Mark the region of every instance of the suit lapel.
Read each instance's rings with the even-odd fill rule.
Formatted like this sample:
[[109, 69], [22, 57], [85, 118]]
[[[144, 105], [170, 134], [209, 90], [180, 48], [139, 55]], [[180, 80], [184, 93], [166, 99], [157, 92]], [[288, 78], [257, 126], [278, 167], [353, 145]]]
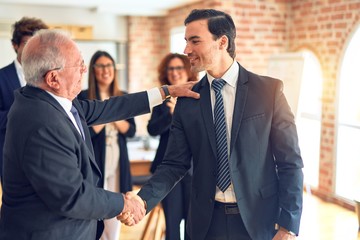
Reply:
[[[29, 94], [34, 95], [50, 104], [59, 111], [66, 116], [67, 120], [68, 118], [68, 123], [77, 131], [71, 120], [61, 105], [51, 96], [43, 90], [39, 88], [29, 86], [25, 86], [24, 89], [24, 93], [28, 92]], [[77, 100], [73, 101], [74, 105], [78, 109], [83, 126], [85, 135], [87, 151], [90, 159], [90, 161], [94, 166], [95, 172], [96, 170], [100, 176], [102, 174], [101, 173], [99, 169], [95, 160], [95, 156], [93, 152], [93, 148], [92, 146], [90, 134], [86, 123], [83, 116], [83, 112], [81, 107]]]
[[15, 63], [13, 62], [10, 66], [9, 64], [9, 68], [7, 68], [8, 81], [12, 90], [13, 90], [17, 89], [21, 87], [19, 78], [18, 77], [16, 70]]
[[211, 107], [210, 88], [207, 77], [205, 76], [201, 81], [201, 86], [202, 86], [200, 90], [200, 102], [202, 115], [205, 125], [205, 129], [207, 129], [207, 132], [210, 144], [215, 157], [217, 155], [216, 150], [215, 130], [214, 127], [213, 116]]
[[230, 157], [233, 150], [234, 146], [234, 145], [237, 139], [245, 106], [247, 96], [248, 88], [245, 84], [248, 80], [248, 73], [240, 64], [239, 67], [239, 74], [237, 84], [235, 100], [233, 115], [231, 134], [230, 153]]
[[86, 121], [85, 120], [82, 108], [77, 99], [76, 98], [73, 102], [73, 103], [77, 110], [78, 110], [82, 126], [83, 126], [84, 133], [85, 135], [85, 139], [86, 145], [88, 149], [90, 159], [97, 171], [101, 174], [101, 172], [96, 162], [95, 157], [93, 150], [92, 141], [91, 143], [91, 138], [88, 126]]

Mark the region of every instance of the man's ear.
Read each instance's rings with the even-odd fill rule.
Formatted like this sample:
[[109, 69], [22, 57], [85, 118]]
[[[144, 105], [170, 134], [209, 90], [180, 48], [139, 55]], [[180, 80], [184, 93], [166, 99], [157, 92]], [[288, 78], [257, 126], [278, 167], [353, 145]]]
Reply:
[[46, 73], [44, 78], [45, 80], [45, 84], [50, 88], [54, 90], [58, 90], [60, 87], [59, 80], [59, 76], [57, 71], [56, 70], [52, 70]]
[[228, 47], [228, 37], [225, 35], [224, 35], [220, 37], [219, 45], [220, 49], [225, 49], [225, 51]]

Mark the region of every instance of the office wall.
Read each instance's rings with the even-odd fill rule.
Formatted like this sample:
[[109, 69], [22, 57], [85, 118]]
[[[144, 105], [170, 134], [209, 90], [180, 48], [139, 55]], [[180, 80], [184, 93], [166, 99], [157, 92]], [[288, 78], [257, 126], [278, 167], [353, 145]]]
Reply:
[[24, 16], [42, 18], [46, 23], [53, 24], [89, 25], [94, 27], [93, 28], [94, 39], [127, 40], [127, 22], [125, 17], [118, 17], [114, 15], [98, 12], [91, 10], [86, 10], [78, 8], [56, 7], [45, 7], [39, 6], [37, 7], [24, 5], [4, 4], [0, 4], [0, 22], [7, 22], [12, 23]]
[[349, 40], [353, 33], [360, 24], [360, 4], [359, 0], [349, 0], [345, 1], [337, 0], [317, 1], [305, 0], [296, 0], [291, 4], [290, 19], [290, 24], [288, 34], [289, 42], [288, 40], [289, 48], [292, 52], [302, 48], [310, 49], [318, 58], [322, 68], [324, 82], [323, 83], [321, 131], [319, 190], [314, 190], [325, 199], [330, 199], [334, 196], [333, 200], [342, 203], [334, 194], [335, 190], [336, 162], [336, 124], [338, 85], [341, 62]]
[[[10, 40], [11, 38], [11, 25], [23, 17], [23, 16], [40, 18], [45, 22], [49, 24], [88, 25], [93, 26], [93, 38], [95, 39], [117, 41], [127, 41], [127, 21], [125, 17], [119, 17], [112, 15], [102, 13], [98, 13], [94, 11], [76, 8], [54, 7], [36, 7], [24, 5], [0, 4], [0, 51], [1, 55], [0, 62], [0, 67], [4, 66], [11, 62], [16, 56], [12, 48]], [[93, 53], [83, 53], [87, 56]]]

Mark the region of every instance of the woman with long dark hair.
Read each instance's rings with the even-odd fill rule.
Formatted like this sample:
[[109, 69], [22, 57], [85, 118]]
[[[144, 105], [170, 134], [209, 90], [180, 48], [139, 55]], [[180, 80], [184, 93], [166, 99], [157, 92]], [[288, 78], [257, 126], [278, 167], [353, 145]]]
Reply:
[[[98, 185], [109, 191], [125, 193], [132, 190], [132, 184], [130, 170], [130, 164], [128, 154], [126, 137], [134, 137], [136, 130], [135, 120], [133, 118], [129, 119], [90, 127], [90, 131], [92, 139], [92, 143], [94, 148], [95, 158], [102, 173], [102, 178]], [[105, 100], [113, 96], [119, 96], [127, 93], [120, 90], [117, 77], [115, 62], [108, 52], [102, 51], [97, 51], [92, 57], [89, 66], [88, 90], [83, 91], [77, 96], [81, 99], [90, 99]], [[120, 222], [115, 218], [104, 221], [105, 226], [104, 231], [100, 239], [105, 240], [118, 240], [120, 232]]]

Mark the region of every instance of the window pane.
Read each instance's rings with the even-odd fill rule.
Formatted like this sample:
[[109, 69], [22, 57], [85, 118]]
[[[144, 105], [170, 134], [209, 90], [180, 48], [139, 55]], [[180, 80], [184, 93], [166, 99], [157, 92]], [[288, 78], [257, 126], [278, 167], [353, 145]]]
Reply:
[[338, 115], [337, 144], [336, 167], [336, 194], [351, 200], [360, 197], [360, 99], [359, 95], [360, 83], [360, 79], [358, 73], [360, 58], [360, 30], [359, 27], [351, 39], [345, 53], [341, 68], [339, 86], [339, 104]]
[[301, 83], [299, 98], [297, 118], [296, 120], [298, 129], [299, 143], [304, 164], [304, 178], [305, 184], [315, 187], [318, 187], [319, 170], [320, 144], [320, 139], [321, 127], [320, 123], [321, 111], [321, 105], [322, 83], [323, 83], [321, 69], [319, 62], [315, 56], [315, 55], [308, 51], [303, 51], [304, 59], [304, 66]]

